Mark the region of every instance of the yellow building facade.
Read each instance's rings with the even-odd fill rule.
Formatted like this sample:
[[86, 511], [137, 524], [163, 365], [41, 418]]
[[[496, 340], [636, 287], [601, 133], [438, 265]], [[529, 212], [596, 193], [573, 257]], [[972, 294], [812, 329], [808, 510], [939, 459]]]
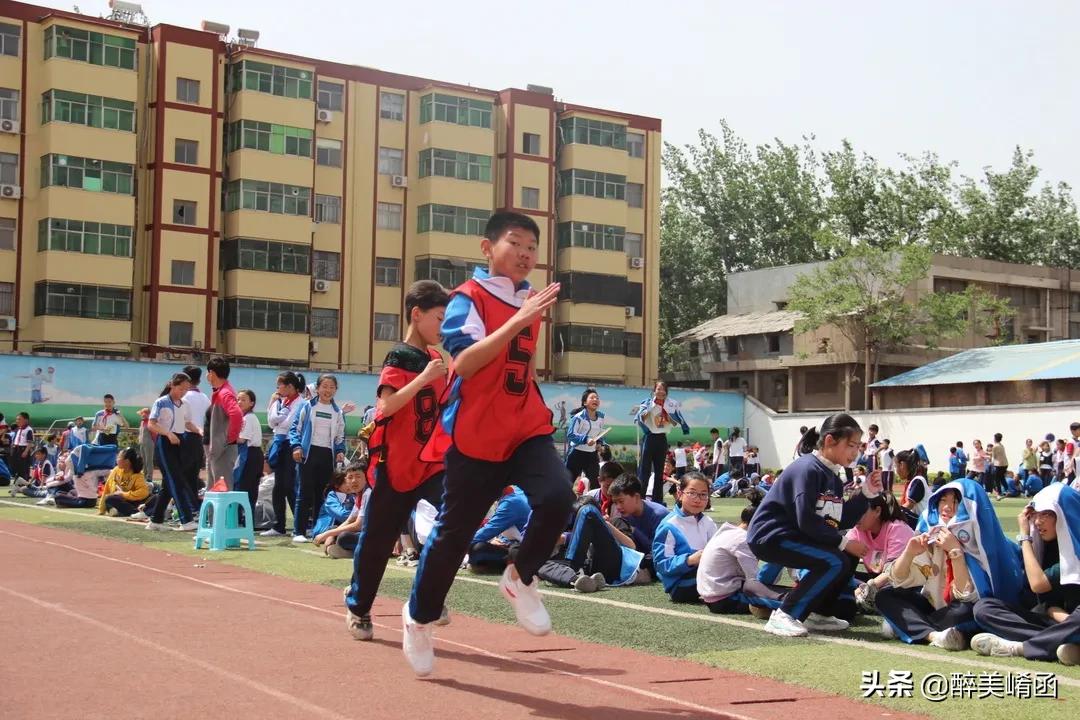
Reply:
[[145, 27], [0, 0], [0, 351], [66, 352], [184, 358], [217, 352], [249, 363], [374, 371], [403, 330], [403, 299], [409, 283], [427, 277], [453, 288], [483, 264], [479, 235], [494, 210], [528, 213], [540, 226], [540, 261], [530, 280], [535, 286], [561, 281], [561, 300], [543, 330], [537, 367], [543, 378], [639, 385], [656, 379], [659, 277], [660, 120], [565, 103], [544, 88], [488, 90], [280, 53], [230, 42], [214, 33], [166, 25]]

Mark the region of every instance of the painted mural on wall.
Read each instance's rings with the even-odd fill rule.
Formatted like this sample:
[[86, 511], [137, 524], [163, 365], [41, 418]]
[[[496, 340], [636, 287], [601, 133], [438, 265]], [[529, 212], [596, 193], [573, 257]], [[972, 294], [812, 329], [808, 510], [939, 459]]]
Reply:
[[[111, 393], [129, 423], [137, 424], [137, 410], [153, 403], [173, 373], [182, 371], [184, 364], [163, 362], [83, 359], [27, 355], [0, 355], [0, 410], [11, 420], [18, 411], [29, 411], [33, 426], [42, 430], [80, 415], [89, 418], [102, 406], [102, 395]], [[726, 428], [743, 425], [743, 404], [741, 395], [734, 393], [673, 390], [670, 396], [681, 403], [683, 412], [692, 429], [691, 435], [685, 438], [678, 429], [672, 430], [672, 443], [678, 440], [708, 442], [710, 427]], [[648, 388], [601, 386], [599, 390], [607, 422], [613, 428], [606, 438], [612, 445], [635, 445], [638, 439], [632, 415], [639, 404], [649, 396]], [[347, 418], [348, 432], [355, 433], [359, 428], [363, 408], [374, 401], [378, 376], [372, 374], [339, 372], [334, 374], [339, 380], [338, 402], [353, 401], [358, 409]], [[580, 398], [585, 386], [580, 384], [542, 383], [541, 389], [557, 427], [555, 439], [561, 443], [568, 417], [580, 404]], [[236, 389], [253, 389], [258, 399], [256, 413], [265, 421], [265, 407], [276, 386], [277, 369], [245, 367], [235, 367], [229, 379]], [[307, 381], [314, 382], [319, 371], [304, 371]], [[202, 389], [209, 394], [210, 388], [204, 381]]]

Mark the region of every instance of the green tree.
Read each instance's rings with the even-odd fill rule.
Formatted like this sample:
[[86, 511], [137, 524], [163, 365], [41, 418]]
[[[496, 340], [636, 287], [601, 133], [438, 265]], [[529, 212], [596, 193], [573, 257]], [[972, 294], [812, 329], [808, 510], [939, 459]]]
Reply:
[[864, 407], [870, 408], [870, 385], [877, 380], [879, 358], [882, 352], [919, 343], [934, 349], [945, 339], [962, 335], [973, 325], [981, 332], [1001, 327], [1002, 322], [1013, 314], [1007, 302], [972, 286], [962, 293], [927, 293], [913, 303], [906, 298], [907, 291], [918, 281], [927, 277], [931, 260], [931, 251], [919, 245], [907, 245], [897, 249], [876, 248], [866, 244], [857, 244], [836, 260], [799, 278], [791, 289], [788, 308], [803, 315], [795, 328], [796, 333], [808, 332], [827, 325], [835, 327], [862, 353], [864, 365]]

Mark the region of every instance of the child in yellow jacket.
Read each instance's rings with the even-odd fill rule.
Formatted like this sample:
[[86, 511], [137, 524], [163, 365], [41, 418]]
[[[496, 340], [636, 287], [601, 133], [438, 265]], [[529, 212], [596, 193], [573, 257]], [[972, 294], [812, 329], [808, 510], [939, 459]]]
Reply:
[[138, 511], [138, 505], [148, 498], [150, 491], [143, 474], [143, 461], [136, 447], [127, 447], [119, 454], [116, 467], [110, 472], [97, 505], [99, 514], [107, 514], [114, 516], [128, 517]]

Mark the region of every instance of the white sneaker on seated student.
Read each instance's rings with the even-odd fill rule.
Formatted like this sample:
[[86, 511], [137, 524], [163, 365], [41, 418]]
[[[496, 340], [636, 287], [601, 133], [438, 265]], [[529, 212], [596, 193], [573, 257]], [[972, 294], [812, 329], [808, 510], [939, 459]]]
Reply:
[[982, 655], [1025, 657], [1032, 660], [1052, 661], [1056, 659], [1066, 665], [1080, 664], [1080, 560], [1080, 494], [1059, 482], [1039, 492], [1032, 504], [1024, 508], [1018, 519], [1026, 579], [1033, 594], [1025, 605], [1014, 605], [992, 598], [981, 599], [974, 607], [975, 621], [988, 632], [977, 634], [971, 641], [971, 648]]

